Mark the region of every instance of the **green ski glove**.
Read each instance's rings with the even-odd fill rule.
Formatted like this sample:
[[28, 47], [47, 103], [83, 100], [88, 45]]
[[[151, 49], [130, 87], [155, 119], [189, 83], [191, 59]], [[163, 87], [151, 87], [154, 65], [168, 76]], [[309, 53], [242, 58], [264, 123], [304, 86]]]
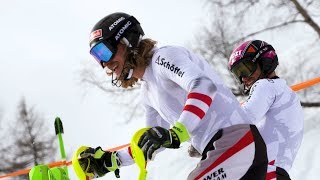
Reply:
[[144, 156], [146, 160], [151, 160], [153, 155], [155, 151], [161, 147], [170, 148], [178, 148], [180, 147], [180, 143], [187, 141], [190, 137], [190, 136], [187, 130], [183, 124], [177, 122], [175, 126], [168, 130], [159, 126], [151, 128], [144, 133], [140, 138], [138, 144], [138, 145], [144, 153]]
[[118, 155], [116, 151], [112, 152], [102, 150], [101, 147], [93, 148], [90, 147], [81, 153], [80, 156], [79, 162], [81, 167], [87, 176], [89, 176], [93, 178], [98, 178], [104, 176], [106, 173], [114, 171], [117, 178], [119, 178], [119, 168], [121, 164]]

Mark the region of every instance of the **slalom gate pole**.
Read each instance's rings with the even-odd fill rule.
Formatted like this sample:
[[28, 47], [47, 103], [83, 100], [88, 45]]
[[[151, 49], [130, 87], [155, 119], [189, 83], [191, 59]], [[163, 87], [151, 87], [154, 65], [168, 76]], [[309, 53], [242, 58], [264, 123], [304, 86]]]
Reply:
[[[320, 77], [317, 77], [291, 86], [292, 91], [299, 91], [306, 88], [314, 85], [318, 83], [320, 83]], [[72, 161], [66, 161], [66, 158], [64, 150], [63, 141], [62, 142], [62, 146], [61, 145], [60, 148], [61, 151], [61, 147], [63, 147], [64, 160], [62, 161], [53, 162], [48, 164], [49, 167], [51, 167], [68, 166], [72, 164]], [[27, 169], [26, 169], [3, 175], [0, 176], [0, 179], [5, 178], [17, 176], [25, 174], [28, 174], [31, 168]], [[105, 150], [108, 151], [114, 151], [130, 146], [130, 143], [129, 143], [127, 144], [126, 144], [111, 148]], [[62, 136], [61, 139], [62, 141]], [[62, 123], [61, 124], [62, 126]]]
[[[64, 133], [63, 129], [63, 125], [61, 119], [58, 117], [56, 117], [54, 125], [55, 127], [55, 132], [58, 138], [60, 150], [61, 158], [62, 161], [66, 162], [66, 155], [65, 151], [64, 144], [62, 136], [63, 132]], [[67, 176], [68, 176], [68, 168], [65, 164], [63, 168], [64, 169]]]
[[296, 84], [292, 86], [291, 87], [293, 91], [298, 91], [303, 89], [309, 87], [318, 83], [320, 83], [320, 77], [316, 77], [316, 78], [309, 80], [306, 81], [298, 84]]

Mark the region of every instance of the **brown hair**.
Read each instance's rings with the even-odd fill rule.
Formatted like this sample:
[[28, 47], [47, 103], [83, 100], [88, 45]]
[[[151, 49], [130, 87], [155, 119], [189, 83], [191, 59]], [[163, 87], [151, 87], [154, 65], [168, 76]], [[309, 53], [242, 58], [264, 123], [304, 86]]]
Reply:
[[[144, 68], [148, 66], [153, 55], [152, 48], [154, 48], [157, 42], [151, 39], [142, 39], [138, 47], [134, 52], [126, 51], [125, 60], [125, 66], [123, 71], [126, 71], [122, 74], [127, 74], [129, 70], [129, 69], [133, 69], [137, 68], [135, 67]], [[119, 81], [121, 81], [121, 86], [124, 88], [132, 87], [138, 80], [137, 78], [133, 77], [132, 77], [128, 80], [124, 80], [123, 76], [119, 77]]]

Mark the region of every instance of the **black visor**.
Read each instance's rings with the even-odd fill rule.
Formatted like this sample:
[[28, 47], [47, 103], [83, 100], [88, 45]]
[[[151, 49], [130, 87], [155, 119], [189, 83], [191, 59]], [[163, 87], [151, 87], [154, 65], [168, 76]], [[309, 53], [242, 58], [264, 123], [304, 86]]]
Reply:
[[248, 59], [244, 59], [235, 64], [231, 69], [231, 71], [237, 79], [241, 82], [242, 82], [241, 78], [244, 77], [248, 77], [252, 75], [256, 70], [257, 68], [257, 64], [252, 61], [250, 57], [250, 59], [246, 58]]

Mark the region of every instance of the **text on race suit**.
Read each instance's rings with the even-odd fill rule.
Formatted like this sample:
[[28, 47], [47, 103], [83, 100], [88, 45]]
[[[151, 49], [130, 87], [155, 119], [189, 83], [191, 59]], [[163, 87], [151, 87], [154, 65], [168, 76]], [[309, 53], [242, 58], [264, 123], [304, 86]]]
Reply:
[[211, 173], [205, 177], [204, 176], [202, 180], [223, 180], [227, 178], [227, 174], [225, 172], [223, 168], [221, 168]]
[[171, 63], [165, 60], [167, 59], [163, 58], [160, 58], [162, 57], [158, 56], [155, 62], [157, 64], [164, 67], [169, 70], [173, 72], [173, 73], [178, 75], [179, 77], [183, 77], [183, 76], [185, 72], [181, 71], [181, 69], [177, 66], [174, 64], [169, 64]]

